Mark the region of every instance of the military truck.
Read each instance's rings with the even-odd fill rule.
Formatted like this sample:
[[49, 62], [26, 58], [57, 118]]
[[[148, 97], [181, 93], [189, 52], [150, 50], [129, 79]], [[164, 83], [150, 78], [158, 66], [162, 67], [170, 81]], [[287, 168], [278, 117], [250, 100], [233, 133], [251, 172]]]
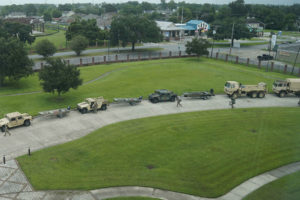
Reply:
[[[96, 98], [86, 98], [84, 102], [78, 103], [77, 106], [78, 111], [84, 114], [90, 111], [93, 111], [94, 109], [99, 110], [106, 110], [108, 105], [109, 105], [108, 101], [106, 100], [102, 97], [98, 97]], [[95, 107], [96, 104], [96, 109]]]
[[148, 98], [152, 103], [156, 103], [164, 101], [169, 101], [174, 102], [177, 96], [177, 94], [176, 94], [171, 91], [165, 89], [161, 89], [159, 90], [155, 90], [153, 94], [149, 95], [149, 98]]
[[278, 80], [273, 83], [273, 87], [272, 88], [273, 92], [279, 96], [280, 97], [284, 97], [288, 94], [293, 93], [297, 96], [300, 96], [300, 79], [290, 78], [288, 78], [284, 80]]
[[267, 91], [266, 83], [261, 82], [257, 85], [242, 85], [242, 84], [235, 81], [227, 81], [224, 87], [224, 92], [231, 98], [235, 99], [242, 96], [249, 96], [253, 98], [259, 97], [260, 98], [264, 98]]
[[5, 126], [7, 126], [7, 128], [11, 128], [23, 125], [26, 126], [30, 126], [32, 118], [33, 117], [26, 113], [24, 113], [22, 114], [18, 112], [14, 112], [6, 114], [4, 118], [0, 119], [0, 127], [2, 132], [5, 132]]

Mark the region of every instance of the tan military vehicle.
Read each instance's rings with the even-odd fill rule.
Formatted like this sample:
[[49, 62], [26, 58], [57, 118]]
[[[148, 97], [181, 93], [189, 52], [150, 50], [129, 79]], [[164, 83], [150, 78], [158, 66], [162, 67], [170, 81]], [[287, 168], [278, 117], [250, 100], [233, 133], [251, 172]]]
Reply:
[[279, 96], [280, 97], [284, 97], [288, 94], [290, 93], [294, 93], [295, 95], [300, 96], [300, 79], [290, 78], [285, 79], [287, 80], [278, 80], [273, 83], [273, 87], [272, 88], [273, 92]]
[[108, 105], [108, 101], [106, 100], [102, 97], [98, 97], [96, 98], [86, 98], [85, 101], [78, 104], [77, 105], [77, 109], [83, 114], [89, 112], [87, 111], [100, 110], [106, 110]]
[[29, 126], [31, 124], [32, 116], [28, 115], [30, 114], [24, 113], [22, 114], [18, 112], [12, 112], [14, 113], [9, 113], [5, 115], [5, 118], [0, 119], [0, 127], [2, 132], [6, 131], [5, 130], [5, 126], [8, 126], [6, 127], [11, 128], [23, 125], [25, 126]]
[[267, 92], [267, 90], [266, 83], [264, 83], [262, 82], [257, 85], [242, 85], [242, 84], [235, 81], [227, 81], [224, 87], [224, 90], [227, 95], [231, 98], [235, 99], [241, 96], [249, 96], [253, 98], [260, 97], [258, 98], [263, 98]]

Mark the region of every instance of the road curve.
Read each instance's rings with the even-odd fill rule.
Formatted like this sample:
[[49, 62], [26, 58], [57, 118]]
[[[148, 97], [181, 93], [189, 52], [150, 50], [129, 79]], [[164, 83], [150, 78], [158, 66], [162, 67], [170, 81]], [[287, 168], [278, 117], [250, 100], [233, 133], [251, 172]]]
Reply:
[[[0, 140], [0, 151], [8, 160], [27, 153], [28, 147], [33, 151], [54, 145], [64, 143], [84, 136], [95, 130], [107, 125], [122, 121], [147, 117], [154, 116], [195, 111], [222, 109], [229, 109], [229, 98], [225, 95], [217, 95], [208, 100], [193, 100], [183, 99], [183, 107], [176, 107], [176, 102], [170, 102], [153, 104], [146, 100], [135, 106], [131, 106], [127, 104], [111, 104], [106, 111], [100, 111], [97, 113], [89, 113], [83, 115], [77, 111], [71, 111], [69, 116], [61, 119], [55, 118], [38, 117], [33, 120], [31, 127], [19, 127], [10, 130], [12, 136], [4, 137]], [[270, 94], [262, 99], [241, 98], [237, 99], [235, 107], [238, 108], [263, 107], [296, 107], [298, 102], [298, 98], [292, 97], [280, 98], [274, 95]]]

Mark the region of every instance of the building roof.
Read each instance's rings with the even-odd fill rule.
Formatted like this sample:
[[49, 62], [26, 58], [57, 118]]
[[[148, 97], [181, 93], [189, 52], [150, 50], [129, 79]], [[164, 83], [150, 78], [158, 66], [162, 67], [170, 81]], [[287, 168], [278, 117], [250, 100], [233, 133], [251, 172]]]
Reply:
[[185, 25], [178, 25], [178, 27], [180, 27], [184, 30], [188, 30], [188, 31], [192, 30], [196, 30], [196, 28], [191, 26]]
[[184, 30], [180, 27], [174, 26], [176, 25], [172, 22], [164, 21], [156, 21], [157, 26], [163, 31], [175, 31]]
[[[187, 24], [194, 24], [197, 25], [203, 22], [205, 22], [203, 20], [191, 20], [187, 22]], [[206, 22], [205, 23], [206, 23]]]

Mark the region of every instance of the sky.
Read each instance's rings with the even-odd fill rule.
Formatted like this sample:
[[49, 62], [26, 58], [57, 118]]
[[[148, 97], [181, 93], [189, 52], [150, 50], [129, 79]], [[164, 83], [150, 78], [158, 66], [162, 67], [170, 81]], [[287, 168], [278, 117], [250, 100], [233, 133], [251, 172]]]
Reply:
[[[129, 0], [0, 0], [0, 5], [22, 4], [32, 3], [37, 4], [41, 4], [45, 3], [52, 4], [56, 4], [75, 3], [100, 3], [104, 2], [109, 3], [115, 3], [126, 2]], [[279, 5], [290, 5], [298, 3], [300, 3], [300, 0], [245, 0], [246, 3], [270, 4]], [[226, 4], [233, 1], [234, 0], [175, 0], [175, 2], [186, 1], [184, 2], [194, 3], [198, 3], [202, 4], [205, 3], [222, 4]], [[140, 2], [145, 1], [146, 1], [154, 3], [158, 3], [161, 1], [159, 0], [136, 0]], [[167, 2], [170, 0], [166, 0]]]

